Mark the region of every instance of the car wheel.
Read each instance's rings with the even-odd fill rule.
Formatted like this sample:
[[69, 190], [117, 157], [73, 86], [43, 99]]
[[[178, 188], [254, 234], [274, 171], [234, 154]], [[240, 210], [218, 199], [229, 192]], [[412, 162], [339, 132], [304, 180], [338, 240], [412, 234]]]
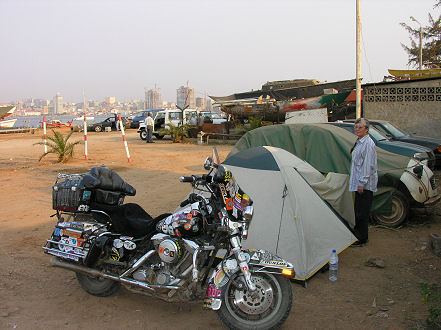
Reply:
[[378, 214], [373, 216], [375, 221], [380, 224], [388, 227], [395, 228], [401, 225], [407, 218], [409, 211], [409, 202], [405, 195], [401, 192], [397, 190], [393, 193], [392, 198], [392, 210], [391, 214], [387, 215]]
[[102, 131], [102, 127], [100, 126], [95, 126], [94, 130], [96, 131], [94, 132], [101, 132]]
[[140, 133], [140, 137], [142, 140], [146, 140], [147, 138], [147, 132], [145, 130], [141, 130]]

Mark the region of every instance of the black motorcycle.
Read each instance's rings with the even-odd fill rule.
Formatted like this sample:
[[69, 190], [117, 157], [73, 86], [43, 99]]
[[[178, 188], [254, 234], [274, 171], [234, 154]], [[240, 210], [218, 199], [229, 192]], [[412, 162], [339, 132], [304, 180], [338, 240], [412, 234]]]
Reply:
[[249, 225], [253, 215], [253, 200], [240, 188], [229, 170], [221, 164], [214, 148], [212, 158], [208, 157], [204, 165], [210, 174], [199, 176], [181, 177], [179, 181], [191, 183], [193, 191], [180, 205], [181, 209], [173, 214], [162, 214], [154, 219], [137, 204], [123, 203], [125, 196], [134, 196], [137, 191], [115, 172], [103, 166], [92, 168], [88, 174], [59, 174], [53, 189], [53, 205], [58, 220], [52, 235], [43, 248], [46, 253], [54, 256], [51, 260], [52, 265], [74, 271], [82, 288], [90, 294], [103, 297], [115, 293], [122, 283], [131, 291], [150, 295], [171, 302], [182, 302], [204, 298], [204, 306], [215, 311], [224, 325], [230, 328], [245, 329], [267, 329], [280, 326], [287, 318], [292, 307], [293, 295], [289, 278], [294, 277], [294, 266], [266, 250], [244, 250], [240, 241], [247, 238]]

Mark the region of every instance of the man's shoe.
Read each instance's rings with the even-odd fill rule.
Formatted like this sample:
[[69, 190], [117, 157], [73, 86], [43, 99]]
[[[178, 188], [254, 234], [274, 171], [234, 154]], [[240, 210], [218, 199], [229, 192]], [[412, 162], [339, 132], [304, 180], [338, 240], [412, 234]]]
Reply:
[[367, 242], [357, 241], [350, 246], [351, 247], [363, 247], [366, 243]]

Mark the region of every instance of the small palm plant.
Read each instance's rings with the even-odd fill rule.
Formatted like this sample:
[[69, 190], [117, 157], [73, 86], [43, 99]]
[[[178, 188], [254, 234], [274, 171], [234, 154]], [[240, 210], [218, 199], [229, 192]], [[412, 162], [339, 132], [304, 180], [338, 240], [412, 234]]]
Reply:
[[171, 136], [173, 143], [178, 143], [182, 141], [184, 137], [189, 137], [188, 132], [191, 126], [187, 125], [179, 125], [175, 126], [172, 124], [167, 124], [168, 128], [169, 129], [163, 128], [158, 131], [159, 134], [164, 135], [168, 134], [171, 135]]
[[[69, 139], [74, 131], [69, 132], [65, 137], [60, 133], [56, 131], [52, 130], [54, 136], [49, 136], [46, 138], [50, 141], [47, 142], [48, 151], [44, 153], [40, 156], [39, 161], [44, 157], [49, 154], [55, 154], [58, 158], [58, 162], [66, 162], [73, 157], [74, 147], [83, 141], [68, 142]], [[46, 143], [43, 141], [33, 144], [36, 145], [43, 145]]]

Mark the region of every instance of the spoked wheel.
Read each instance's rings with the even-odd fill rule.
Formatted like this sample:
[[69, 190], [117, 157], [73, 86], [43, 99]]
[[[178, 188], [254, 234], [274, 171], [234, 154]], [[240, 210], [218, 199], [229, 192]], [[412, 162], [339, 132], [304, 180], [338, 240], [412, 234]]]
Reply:
[[93, 277], [80, 273], [76, 273], [77, 279], [83, 289], [88, 293], [95, 296], [104, 297], [109, 296], [116, 292], [120, 287], [120, 283], [113, 281], [109, 279], [105, 279]]
[[293, 300], [292, 289], [289, 280], [280, 276], [264, 273], [253, 273], [252, 278], [252, 282], [256, 285], [257, 289], [254, 293], [249, 292], [244, 285], [237, 285], [239, 277], [234, 280], [230, 280], [223, 295], [221, 308], [216, 312], [219, 318], [224, 325], [231, 329], [269, 329], [279, 327], [286, 319], [291, 311]]
[[101, 126], [97, 126], [94, 128], [95, 132], [101, 132], [102, 131], [102, 127]]

